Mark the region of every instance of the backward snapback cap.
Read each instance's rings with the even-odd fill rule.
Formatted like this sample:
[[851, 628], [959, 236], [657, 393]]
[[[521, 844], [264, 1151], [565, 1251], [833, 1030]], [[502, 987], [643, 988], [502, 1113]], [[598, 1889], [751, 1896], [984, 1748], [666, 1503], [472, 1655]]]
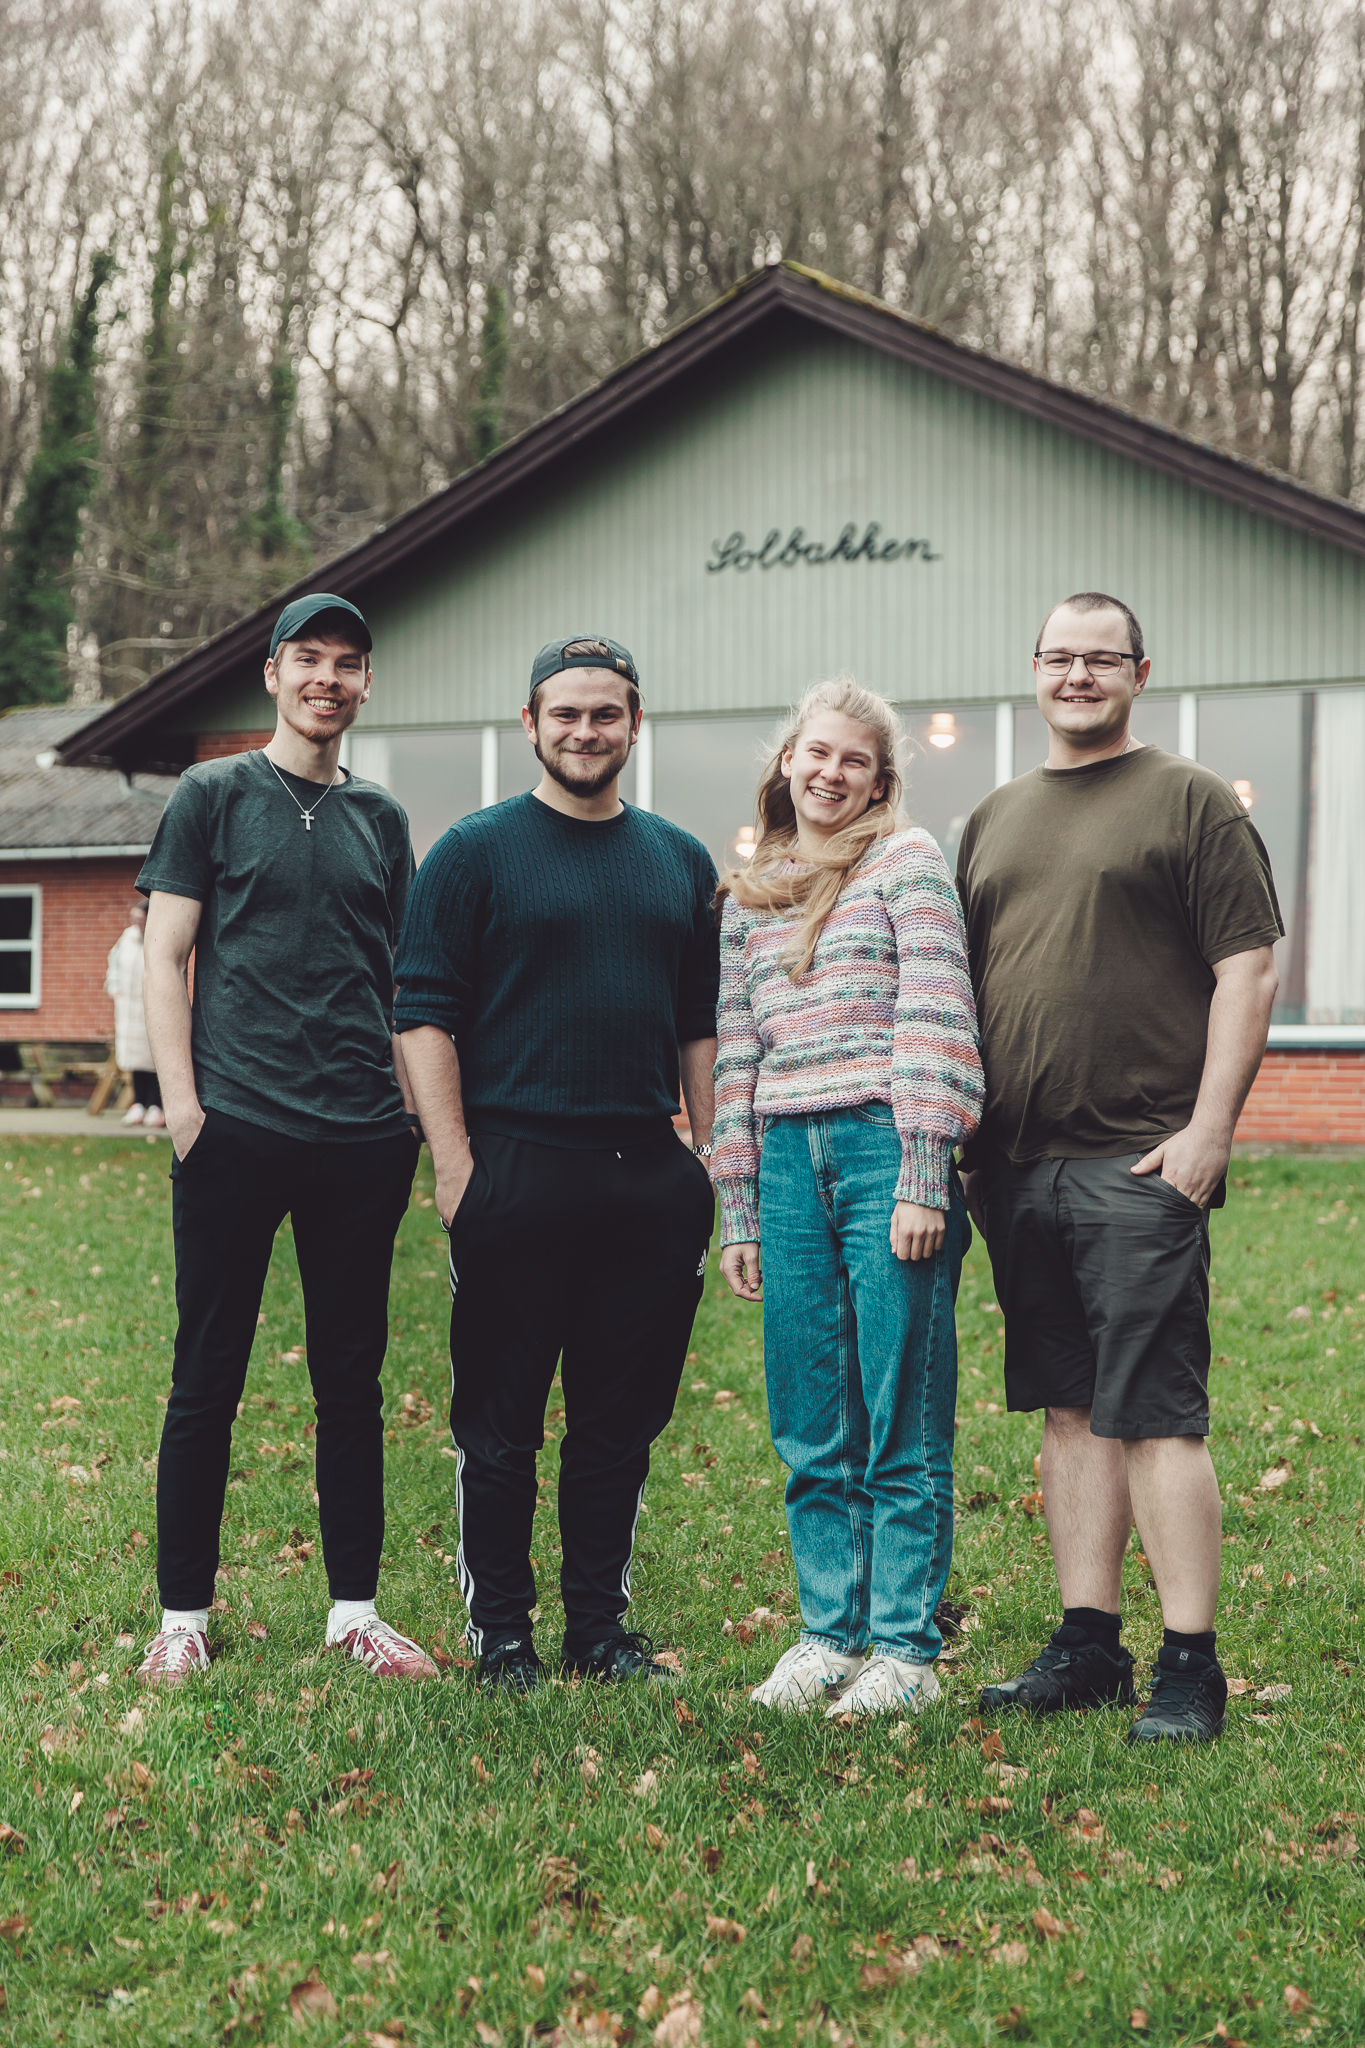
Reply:
[[556, 674], [573, 667], [614, 669], [639, 691], [639, 673], [633, 658], [622, 644], [603, 636], [582, 635], [551, 641], [541, 648], [533, 663], [530, 686], [531, 692]]
[[344, 637], [368, 654], [373, 650], [372, 638], [364, 617], [354, 604], [332, 593], [312, 593], [294, 600], [284, 607], [274, 627], [269, 651], [272, 661], [281, 643], [298, 639], [304, 627], [326, 614], [335, 614], [339, 637]]

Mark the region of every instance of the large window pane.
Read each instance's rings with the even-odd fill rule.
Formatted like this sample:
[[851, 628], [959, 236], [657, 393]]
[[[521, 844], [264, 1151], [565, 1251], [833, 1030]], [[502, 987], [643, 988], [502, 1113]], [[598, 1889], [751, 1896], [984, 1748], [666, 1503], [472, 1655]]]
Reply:
[[1305, 953], [1305, 1021], [1310, 1024], [1365, 1024], [1365, 783], [1365, 691], [1332, 690], [1315, 693], [1313, 739], [1313, 783], [1307, 893], [1308, 932]]
[[950, 869], [954, 869], [960, 837], [972, 810], [994, 786], [996, 712], [993, 705], [982, 710], [902, 713], [909, 740], [905, 754], [905, 813], [912, 823], [929, 831], [940, 845]]
[[1276, 949], [1280, 985], [1274, 1017], [1276, 1022], [1303, 1022], [1305, 1006], [1305, 932], [1301, 929], [1306, 887], [1303, 857], [1305, 843], [1304, 700], [1296, 693], [1261, 691], [1203, 696], [1199, 708], [1199, 759], [1235, 786], [1268, 850], [1287, 936]]
[[480, 799], [480, 732], [466, 731], [384, 735], [362, 734], [352, 737], [349, 760], [355, 772], [388, 788], [408, 812], [415, 856], [420, 861], [431, 846], [456, 820], [478, 807]]
[[775, 747], [776, 727], [773, 720], [656, 721], [654, 725], [654, 810], [691, 832], [707, 846], [719, 870], [734, 863], [736, 835], [755, 821], [755, 797], [760, 776]]

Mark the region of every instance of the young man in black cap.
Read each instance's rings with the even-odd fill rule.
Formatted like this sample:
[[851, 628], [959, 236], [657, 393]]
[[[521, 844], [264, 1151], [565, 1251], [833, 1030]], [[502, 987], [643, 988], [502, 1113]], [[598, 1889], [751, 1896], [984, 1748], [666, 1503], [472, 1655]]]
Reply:
[[[398, 957], [395, 1020], [436, 1173], [436, 1205], [451, 1237], [452, 1435], [458, 1455], [459, 1573], [483, 1687], [530, 1691], [543, 1675], [531, 1639], [536, 1587], [529, 1553], [546, 1399], [560, 1359], [566, 1416], [559, 1489], [566, 1673], [666, 1681], [647, 1637], [625, 1630], [632, 1550], [653, 1441], [672, 1415], [714, 1222], [709, 1157], [719, 957], [712, 902], [717, 876], [705, 848], [676, 826], [621, 803], [617, 786], [643, 715], [635, 662], [616, 642], [590, 637], [552, 642], [536, 657], [522, 723], [544, 769], [536, 790], [462, 819], [426, 857], [412, 893]], [[695, 1141], [690, 1153], [673, 1133], [680, 1076]]]
[[[338, 770], [341, 738], [370, 694], [370, 632], [356, 607], [328, 593], [296, 599], [279, 615], [264, 676], [277, 705], [277, 730], [266, 748], [188, 768], [166, 808], [137, 886], [151, 897], [146, 936], [145, 1009], [175, 1155], [172, 1168], [178, 1331], [157, 1479], [158, 1581], [165, 1612], [137, 1675], [151, 1685], [177, 1684], [208, 1664], [207, 1612], [213, 1593], [231, 1443], [275, 1232], [290, 1214], [304, 1297], [310, 1374], [317, 1411], [316, 1474], [321, 1535], [332, 1601], [325, 1641], [379, 1676], [436, 1677], [421, 1649], [379, 1619], [374, 1604], [384, 1525], [381, 1374], [393, 1240], [406, 1208], [418, 1150], [391, 1031], [392, 953], [414, 871], [406, 816], [385, 789]], [[186, 966], [194, 952], [194, 1002], [189, 1001]]]

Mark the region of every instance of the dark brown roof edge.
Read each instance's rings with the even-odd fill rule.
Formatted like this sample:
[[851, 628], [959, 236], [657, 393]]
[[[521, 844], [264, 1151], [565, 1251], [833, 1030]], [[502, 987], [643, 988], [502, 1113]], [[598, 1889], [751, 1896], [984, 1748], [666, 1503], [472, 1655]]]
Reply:
[[530, 427], [481, 464], [168, 667], [55, 749], [63, 765], [119, 763], [144, 729], [249, 663], [263, 662], [274, 623], [285, 603], [301, 592], [327, 587], [353, 599], [476, 513], [481, 514], [572, 449], [647, 404], [775, 313], [788, 312], [898, 358], [1313, 537], [1365, 557], [1365, 512], [1280, 475], [944, 336], [927, 324], [804, 266], [786, 262], [746, 276], [727, 294], [594, 386]]

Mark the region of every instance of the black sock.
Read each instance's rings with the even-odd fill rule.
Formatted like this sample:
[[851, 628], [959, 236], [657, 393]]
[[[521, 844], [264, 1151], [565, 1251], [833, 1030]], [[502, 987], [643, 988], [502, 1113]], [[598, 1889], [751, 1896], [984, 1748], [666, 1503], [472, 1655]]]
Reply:
[[1166, 1627], [1164, 1631], [1162, 1648], [1171, 1647], [1175, 1649], [1188, 1651], [1213, 1660], [1215, 1656], [1216, 1630], [1194, 1633], [1182, 1633]]
[[1121, 1615], [1089, 1607], [1067, 1607], [1063, 1613], [1063, 1624], [1083, 1629], [1088, 1640], [1103, 1648], [1112, 1655], [1117, 1653], [1120, 1647]]

